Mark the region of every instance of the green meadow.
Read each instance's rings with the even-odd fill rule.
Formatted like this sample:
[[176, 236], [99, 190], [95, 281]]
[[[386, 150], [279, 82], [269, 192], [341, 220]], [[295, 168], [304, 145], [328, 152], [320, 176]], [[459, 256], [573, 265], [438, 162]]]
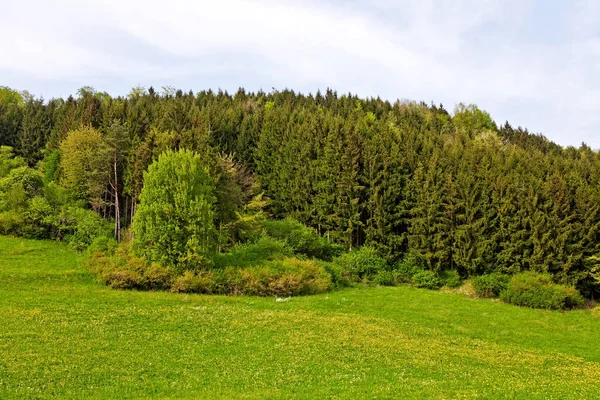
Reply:
[[0, 237], [0, 398], [285, 398], [520, 398], [563, 399], [600, 398], [600, 320], [589, 310], [561, 312], [520, 308], [495, 301], [472, 299], [460, 294], [401, 287], [360, 287], [311, 296], [288, 298], [231, 297], [114, 290], [104, 286], [87, 273], [80, 256], [61, 243]]

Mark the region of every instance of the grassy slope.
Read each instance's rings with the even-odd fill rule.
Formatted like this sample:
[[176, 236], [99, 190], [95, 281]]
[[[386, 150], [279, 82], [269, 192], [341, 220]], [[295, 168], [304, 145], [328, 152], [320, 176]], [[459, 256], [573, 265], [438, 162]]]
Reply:
[[136, 397], [275, 398], [439, 397], [530, 398], [597, 398], [600, 384], [600, 321], [587, 310], [564, 313], [522, 309], [491, 301], [473, 300], [458, 295], [425, 291], [407, 287], [356, 289], [277, 302], [272, 298], [226, 297], [116, 291], [99, 285], [78, 266], [78, 257], [61, 244], [0, 237], [0, 398], [46, 397], [51, 395], [74, 398], [89, 397], [118, 398]]

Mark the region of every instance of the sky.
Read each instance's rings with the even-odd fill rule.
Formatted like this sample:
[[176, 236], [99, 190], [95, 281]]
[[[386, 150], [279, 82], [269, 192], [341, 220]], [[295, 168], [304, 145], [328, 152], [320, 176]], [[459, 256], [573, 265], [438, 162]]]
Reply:
[[174, 87], [184, 90], [224, 89], [234, 93], [240, 86], [251, 91], [290, 88], [307, 94], [328, 88], [361, 96], [441, 103], [451, 111], [457, 103], [476, 104], [500, 124], [508, 120], [513, 127], [523, 126], [533, 133], [540, 133], [559, 144], [579, 146], [583, 141], [595, 149], [600, 149], [600, 1], [594, 0], [327, 0], [323, 1], [265, 0], [248, 1], [240, 0], [94, 0], [0, 0], [0, 84], [47, 98], [72, 95], [85, 85], [115, 95], [126, 95], [133, 86]]

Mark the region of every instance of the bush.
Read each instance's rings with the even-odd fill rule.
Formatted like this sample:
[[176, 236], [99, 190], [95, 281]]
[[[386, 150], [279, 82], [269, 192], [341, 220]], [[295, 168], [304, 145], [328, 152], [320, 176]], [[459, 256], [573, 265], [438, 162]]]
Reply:
[[28, 209], [22, 213], [25, 221], [25, 225], [22, 233], [25, 237], [37, 239], [43, 239], [52, 237], [52, 234], [59, 222], [57, 218], [56, 219], [57, 213], [51, 206], [43, 196], [35, 196], [29, 200]]
[[201, 271], [197, 273], [190, 271], [186, 271], [184, 274], [176, 279], [170, 289], [172, 292], [189, 293], [203, 293], [208, 294], [213, 293], [214, 287], [213, 273], [210, 271]]
[[118, 245], [118, 242], [112, 238], [106, 237], [107, 236], [102, 236], [94, 239], [90, 245], [87, 250], [88, 253], [93, 256], [96, 252], [100, 252], [104, 253], [108, 252], [114, 255], [114, 251]]
[[7, 211], [5, 212], [0, 212], [0, 233], [4, 235], [20, 235], [23, 223], [23, 219], [21, 215], [16, 211]]
[[500, 293], [500, 298], [505, 302], [516, 305], [534, 308], [551, 309], [557, 310], [574, 308], [584, 304], [584, 300], [581, 295], [575, 288], [552, 283], [550, 275], [531, 272], [523, 272], [512, 277], [506, 289]]
[[114, 288], [125, 289], [134, 289], [153, 290], [168, 289], [172, 286], [174, 279], [174, 273], [172, 269], [161, 266], [155, 263], [149, 265], [146, 258], [136, 256], [131, 253], [127, 244], [123, 244], [117, 247], [113, 243], [115, 242], [110, 239], [105, 242], [103, 239], [96, 239], [89, 250], [91, 256], [87, 263], [88, 267], [92, 273], [96, 275], [106, 284]]
[[102, 275], [102, 279], [105, 281], [108, 286], [118, 289], [141, 289], [145, 287], [144, 277], [140, 273], [124, 269], [115, 269], [107, 271]]
[[261, 266], [248, 268], [241, 270], [242, 290], [243, 294], [263, 296], [273, 295], [278, 296], [283, 296], [302, 295], [320, 293], [330, 289], [331, 285], [331, 276], [325, 271], [323, 267], [312, 261], [308, 260], [300, 260], [293, 258], [285, 259], [268, 262]]
[[332, 278], [323, 266], [314, 261], [291, 258], [280, 258], [263, 262], [258, 265], [242, 268], [228, 266], [220, 269], [192, 271], [188, 270], [179, 275], [173, 269], [149, 262], [145, 257], [134, 256], [126, 243], [114, 248], [112, 242], [98, 239], [90, 249], [91, 257], [88, 262], [88, 268], [110, 287], [122, 289], [167, 290], [174, 292], [191, 293], [273, 296], [303, 295], [323, 292], [332, 288]]
[[0, 179], [0, 209], [4, 210], [17, 209], [24, 206], [28, 199], [39, 194], [43, 191], [43, 181], [42, 176], [38, 171], [24, 166], [12, 170], [4, 177]]
[[391, 271], [382, 270], [377, 273], [372, 279], [373, 283], [378, 285], [385, 286], [394, 286], [396, 283], [394, 275]]
[[456, 288], [460, 286], [461, 286], [462, 282], [459, 274], [458, 271], [454, 270], [443, 270], [440, 274], [440, 279], [443, 285], [449, 288]]
[[412, 283], [415, 287], [420, 288], [435, 290], [439, 289], [443, 284], [439, 277], [432, 271], [428, 270], [424, 270], [416, 273], [412, 278]]
[[241, 268], [227, 267], [223, 269], [212, 271], [213, 275], [213, 293], [219, 294], [244, 295], [241, 272]]
[[483, 275], [474, 277], [471, 281], [476, 294], [480, 297], [489, 298], [498, 297], [503, 290], [507, 288], [510, 277], [507, 275], [499, 273], [493, 273], [491, 274]]
[[350, 282], [342, 267], [331, 262], [320, 261], [322, 262], [317, 263], [322, 266], [327, 273], [331, 276], [332, 287], [336, 288], [340, 288], [348, 286]]
[[331, 278], [324, 268], [312, 261], [287, 258], [286, 259], [270, 261], [262, 265], [239, 269], [228, 267], [220, 270], [195, 272], [187, 271], [175, 280], [171, 288], [172, 292], [184, 292], [266, 296], [287, 296], [320, 293], [330, 289], [332, 284]]
[[299, 271], [300, 281], [298, 288], [288, 295], [304, 295], [321, 293], [330, 289], [332, 285], [331, 277], [323, 267], [314, 261], [293, 259], [295, 258], [290, 258], [283, 261], [283, 265], [287, 264], [291, 271], [295, 269]]
[[227, 252], [215, 254], [213, 261], [215, 268], [224, 268], [228, 266], [241, 268], [254, 266], [263, 262], [292, 256], [292, 252], [286, 246], [284, 242], [275, 239], [268, 236], [262, 236], [257, 242], [240, 245], [235, 246]]
[[339, 245], [335, 244], [320, 236], [316, 230], [305, 226], [301, 223], [291, 218], [287, 218], [283, 220], [270, 220], [265, 222], [265, 228], [268, 235], [274, 238], [285, 242], [295, 254], [302, 254], [311, 258], [315, 258], [327, 261], [331, 261], [335, 257], [343, 254], [343, 247]]
[[9, 174], [11, 170], [22, 167], [25, 167], [27, 164], [23, 158], [18, 156], [14, 156], [13, 148], [8, 146], [0, 146], [0, 178], [2, 178]]
[[172, 286], [174, 279], [174, 273], [170, 268], [164, 267], [156, 263], [152, 263], [150, 267], [145, 269], [143, 274], [145, 279], [145, 288], [152, 290], [168, 290]]
[[85, 251], [97, 237], [112, 237], [112, 232], [113, 228], [111, 224], [106, 221], [98, 214], [93, 211], [81, 208], [69, 207], [62, 216], [66, 230], [72, 232], [69, 236], [69, 245], [74, 249], [78, 251]]
[[418, 259], [412, 254], [408, 253], [404, 257], [401, 261], [396, 264], [393, 269], [393, 273], [396, 284], [408, 283], [408, 284], [412, 283], [412, 277], [419, 272], [424, 271], [424, 268]]
[[50, 238], [58, 236], [60, 221], [58, 217], [59, 209], [56, 204], [50, 204], [46, 197], [43, 178], [40, 172], [28, 167], [22, 158], [14, 156], [11, 148], [3, 146], [0, 149], [0, 233], [21, 236], [38, 239]]
[[358, 249], [353, 250], [334, 259], [333, 263], [340, 267], [349, 278], [350, 279], [355, 281], [368, 280], [372, 279], [377, 273], [389, 269], [386, 260], [378, 255], [374, 249], [367, 247], [362, 247]]
[[0, 233], [22, 236], [39, 239], [48, 237], [48, 229], [44, 221], [45, 217], [54, 211], [41, 196], [43, 185], [41, 174], [37, 171], [25, 166], [21, 166], [6, 172], [5, 176], [0, 179]]

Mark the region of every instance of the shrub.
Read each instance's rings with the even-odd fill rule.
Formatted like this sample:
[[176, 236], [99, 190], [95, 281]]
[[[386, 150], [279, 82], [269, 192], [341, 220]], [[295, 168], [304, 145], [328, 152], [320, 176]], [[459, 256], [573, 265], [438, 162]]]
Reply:
[[254, 295], [272, 295], [272, 293], [269, 289], [269, 283], [277, 277], [277, 271], [271, 269], [271, 268], [263, 266], [258, 266], [256, 267], [245, 268], [240, 270], [241, 282], [241, 294]]
[[170, 268], [164, 267], [156, 263], [152, 263], [150, 267], [145, 269], [143, 274], [145, 279], [145, 288], [152, 290], [163, 290], [168, 289], [172, 286], [174, 278], [174, 273]]
[[[268, 291], [274, 295], [283, 296], [290, 296], [296, 294], [303, 294], [300, 291], [303, 284], [301, 275], [297, 273], [291, 272], [285, 272], [272, 279], [268, 284]], [[320, 291], [316, 291], [313, 293], [318, 293]], [[303, 293], [306, 294], [314, 292]]]
[[22, 216], [16, 211], [8, 211], [4, 212], [0, 212], [0, 233], [4, 235], [20, 235], [23, 222]]
[[450, 288], [456, 288], [460, 286], [461, 286], [462, 282], [459, 274], [458, 271], [454, 270], [443, 270], [440, 274], [440, 279], [443, 285]]
[[27, 199], [39, 194], [43, 191], [43, 181], [41, 173], [33, 169], [24, 166], [12, 170], [4, 177], [0, 179], [0, 209], [8, 210], [9, 209], [16, 209], [25, 205]]
[[92, 256], [88, 262], [89, 269], [99, 277], [104, 282], [110, 287], [122, 289], [146, 289], [146, 281], [144, 275], [145, 263], [145, 259], [131, 256], [126, 246], [119, 246], [118, 248], [109, 250], [105, 252], [101, 250], [95, 250]]
[[267, 295], [286, 296], [321, 293], [331, 288], [331, 278], [324, 268], [313, 261], [307, 260], [300, 260], [293, 258], [287, 258], [285, 259], [268, 262], [261, 266], [246, 268], [241, 271], [243, 290], [244, 294], [256, 295], [263, 296]]
[[339, 288], [349, 286], [350, 282], [342, 267], [332, 262], [321, 262], [319, 263], [331, 277], [332, 287]]
[[116, 247], [112, 239], [96, 239], [92, 245], [88, 250], [91, 256], [87, 263], [88, 267], [92, 273], [96, 274], [102, 281], [113, 288], [126, 289], [138, 289], [151, 290], [168, 289], [172, 286], [174, 278], [174, 273], [172, 269], [161, 266], [155, 263], [149, 265], [146, 258], [136, 256], [131, 253], [127, 244], [123, 244]]
[[2, 178], [9, 174], [11, 170], [21, 167], [25, 167], [27, 164], [23, 158], [18, 156], [14, 156], [13, 148], [8, 146], [0, 146], [0, 178]]
[[102, 275], [102, 279], [105, 281], [108, 286], [119, 289], [129, 289], [144, 288], [145, 284], [144, 277], [140, 273], [124, 269], [116, 269], [107, 271]]
[[172, 292], [191, 293], [203, 293], [208, 294], [213, 293], [214, 286], [213, 273], [210, 271], [201, 271], [197, 273], [190, 271], [185, 271], [183, 275], [175, 279], [170, 289]]
[[48, 202], [50, 204], [54, 207], [64, 206], [68, 204], [72, 205], [75, 203], [80, 202], [82, 207], [86, 207], [85, 202], [80, 201], [71, 199], [69, 194], [67, 190], [55, 182], [49, 182], [44, 188], [44, 196]]
[[334, 259], [334, 264], [338, 265], [351, 280], [357, 281], [369, 279], [373, 278], [379, 271], [387, 270], [388, 266], [386, 260], [378, 255], [376, 251], [369, 247], [363, 247], [353, 250]]
[[6, 176], [0, 178], [0, 232], [4, 234], [10, 234], [34, 238], [43, 238], [47, 237], [45, 226], [41, 221], [47, 213], [53, 212], [41, 196], [43, 185], [41, 174], [37, 171], [25, 166], [23, 166], [7, 171]]
[[412, 283], [412, 278], [415, 274], [419, 272], [424, 271], [424, 268], [417, 258], [413, 254], [407, 253], [403, 259], [394, 266], [393, 271], [394, 279], [396, 284], [407, 283]]
[[114, 255], [114, 249], [118, 246], [118, 242], [112, 238], [110, 238], [105, 236], [101, 236], [94, 239], [90, 245], [87, 250], [88, 253], [93, 256], [96, 252], [100, 252], [104, 253], [109, 252]]
[[0, 233], [40, 239], [53, 237], [59, 223], [57, 207], [49, 203], [45, 197], [44, 183], [41, 173], [27, 166], [22, 158], [13, 156], [11, 148], [3, 146], [0, 149]]
[[433, 290], [437, 290], [441, 287], [443, 283], [437, 275], [432, 271], [428, 270], [424, 270], [416, 273], [412, 278], [412, 283], [415, 287]]
[[494, 273], [490, 274], [473, 277], [471, 281], [474, 289], [477, 296], [482, 297], [489, 298], [498, 297], [503, 290], [507, 287], [510, 277], [507, 275], [499, 273]]
[[331, 277], [323, 267], [314, 261], [301, 260], [290, 258], [283, 261], [284, 265], [287, 264], [292, 268], [296, 268], [300, 273], [300, 282], [299, 291], [290, 294], [297, 295], [302, 295], [322, 293], [330, 289], [332, 284]]
[[128, 244], [114, 245], [112, 240], [96, 239], [89, 250], [91, 256], [88, 262], [88, 268], [110, 287], [122, 289], [167, 290], [174, 292], [191, 293], [273, 296], [303, 295], [323, 292], [332, 288], [332, 278], [322, 264], [312, 260], [302, 260], [294, 258], [284, 258], [278, 253], [277, 259], [263, 260], [260, 264], [247, 267], [237, 267], [227, 266], [219, 269], [188, 271], [179, 274], [174, 269], [150, 262], [144, 257], [137, 256], [130, 251]]
[[83, 208], [69, 207], [62, 216], [66, 230], [71, 232], [69, 239], [69, 243], [72, 248], [78, 251], [85, 251], [97, 237], [112, 237], [112, 225], [104, 220], [101, 216], [94, 212]]
[[45, 198], [41, 196], [35, 196], [29, 200], [28, 209], [22, 213], [26, 223], [23, 229], [23, 236], [38, 239], [50, 238], [55, 228], [59, 223], [56, 210], [52, 208]]
[[313, 261], [290, 258], [270, 261], [262, 265], [238, 269], [230, 266], [220, 270], [195, 272], [187, 271], [181, 276], [175, 279], [171, 287], [171, 291], [176, 292], [210, 293], [221, 294], [268, 296], [287, 296], [320, 293], [330, 289], [332, 284], [331, 278], [324, 268]]
[[301, 223], [289, 217], [283, 220], [270, 220], [265, 222], [265, 228], [268, 235], [274, 238], [285, 242], [295, 254], [302, 254], [312, 258], [316, 258], [327, 261], [331, 261], [335, 257], [343, 254], [343, 247], [339, 245], [335, 244], [320, 236], [314, 228], [306, 227]]
[[500, 298], [504, 301], [511, 304], [535, 308], [552, 309], [565, 309], [577, 307], [583, 305], [584, 300], [581, 295], [575, 288], [552, 283], [550, 275], [531, 272], [525, 272], [513, 276], [509, 282], [507, 288], [500, 293]]
[[87, 260], [86, 264], [91, 273], [97, 276], [101, 281], [105, 282], [104, 278], [104, 274], [106, 274], [115, 268], [115, 263], [111, 255], [99, 250], [93, 253], [91, 257]]
[[240, 295], [244, 294], [243, 289], [243, 285], [241, 273], [241, 269], [232, 267], [227, 267], [223, 269], [211, 271], [213, 272], [213, 293], [220, 294], [225, 294]]
[[240, 245], [235, 246], [227, 252], [215, 254], [213, 261], [215, 268], [224, 268], [228, 266], [240, 268], [253, 266], [266, 261], [284, 258], [293, 254], [286, 246], [284, 242], [275, 239], [268, 236], [262, 236], [257, 242]]
[[381, 270], [374, 276], [372, 280], [375, 284], [383, 286], [394, 286], [396, 283], [394, 275], [391, 271]]

